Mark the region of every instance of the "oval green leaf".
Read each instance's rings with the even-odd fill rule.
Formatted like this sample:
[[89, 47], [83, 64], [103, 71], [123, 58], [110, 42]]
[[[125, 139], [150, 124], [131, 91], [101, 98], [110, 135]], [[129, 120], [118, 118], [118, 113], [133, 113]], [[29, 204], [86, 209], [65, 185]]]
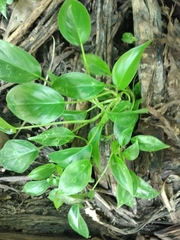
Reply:
[[133, 161], [134, 160], [138, 157], [139, 153], [139, 148], [138, 141], [137, 141], [124, 150], [123, 155], [124, 158], [125, 156], [125, 159]]
[[170, 147], [169, 145], [165, 144], [157, 138], [153, 136], [139, 135], [136, 136], [131, 139], [132, 144], [133, 143], [137, 141], [138, 141], [139, 147], [140, 150], [143, 151], [149, 152], [153, 152], [168, 148]]
[[124, 128], [129, 128], [134, 127], [139, 117], [138, 113], [134, 113], [133, 111], [115, 112], [111, 112], [113, 111], [109, 112], [108, 111], [108, 115], [112, 122], [113, 122], [117, 125]]
[[89, 236], [89, 231], [87, 225], [82, 217], [80, 213], [79, 206], [80, 205], [76, 204], [72, 206], [68, 213], [68, 220], [69, 224], [73, 230], [77, 232], [79, 234], [86, 238], [90, 237]]
[[75, 136], [68, 128], [62, 127], [56, 127], [45, 131], [37, 136], [28, 138], [28, 140], [34, 141], [39, 143], [43, 145], [44, 146], [60, 146], [73, 140]]
[[92, 153], [93, 161], [98, 168], [100, 167], [100, 139], [102, 130], [102, 126], [96, 125], [98, 126], [96, 126], [90, 130], [90, 131], [88, 135], [88, 141], [89, 139], [91, 146], [92, 144]]
[[114, 124], [114, 128], [113, 129], [115, 138], [116, 138], [120, 146], [125, 146], [130, 142], [133, 130], [134, 130], [134, 127], [130, 127], [124, 128], [124, 126], [119, 126], [121, 125]]
[[105, 85], [97, 80], [86, 74], [78, 72], [71, 72], [61, 76], [54, 82], [53, 83], [52, 87], [63, 95], [65, 95], [65, 96], [77, 99], [87, 99], [91, 98], [95, 96], [102, 91]]
[[37, 157], [38, 155], [38, 148], [36, 147], [31, 143], [25, 140], [10, 140], [6, 142], [4, 146], [0, 151], [0, 163], [5, 169], [19, 173], [21, 173], [28, 169], [28, 168]]
[[[104, 61], [98, 56], [94, 54], [85, 54], [85, 57], [90, 73], [98, 76], [103, 76], [105, 75], [110, 76], [111, 74], [111, 72], [108, 65], [107, 65], [105, 61]], [[81, 55], [81, 58], [84, 64], [85, 65], [83, 57]]]
[[61, 195], [72, 195], [77, 193], [81, 191], [85, 188], [89, 181], [91, 177], [92, 167], [90, 160], [79, 160], [81, 161], [73, 162], [64, 170], [64, 171], [60, 179], [59, 188], [60, 192], [61, 190]]
[[33, 180], [43, 180], [51, 176], [55, 170], [56, 166], [53, 164], [45, 164], [43, 165], [38, 167], [31, 171], [29, 175], [27, 176], [29, 177]]
[[132, 33], [128, 32], [127, 32], [123, 34], [122, 37], [122, 41], [126, 43], [131, 44], [137, 41], [137, 38], [134, 37]]
[[118, 157], [114, 154], [111, 157], [110, 162], [110, 166], [113, 174], [115, 178], [122, 187], [126, 190], [133, 196], [133, 185], [131, 176], [129, 172], [129, 170], [123, 160]]
[[40, 65], [33, 56], [26, 52], [22, 49], [9, 43], [2, 40], [0, 40], [0, 79], [6, 81], [6, 82], [19, 83], [23, 83], [32, 81], [37, 79], [41, 77], [41, 67]]
[[38, 196], [44, 193], [49, 187], [49, 185], [46, 180], [43, 180], [39, 181], [32, 181], [25, 184], [23, 188], [22, 192], [24, 192], [32, 196]]
[[135, 75], [139, 65], [143, 52], [147, 46], [151, 43], [151, 40], [139, 46], [133, 48], [127, 52], [123, 54], [115, 64], [112, 70], [112, 80], [115, 86], [120, 90], [124, 90], [130, 83]]
[[7, 102], [8, 104], [8, 108], [19, 118], [27, 122], [34, 124], [46, 124], [51, 122], [55, 120], [61, 115], [64, 110], [65, 104], [63, 99], [61, 95], [57, 92], [49, 87], [41, 85], [42, 84], [32, 83], [26, 84], [18, 85], [11, 89], [8, 93], [6, 97]]
[[91, 154], [92, 150], [92, 149], [91, 145], [86, 145], [88, 146], [82, 147], [70, 148], [63, 150], [53, 152], [49, 154], [49, 157], [51, 161], [57, 163], [60, 167], [65, 168], [72, 162], [74, 162], [85, 159], [90, 159]]
[[91, 26], [90, 17], [85, 7], [81, 3], [76, 0], [66, 0], [62, 6], [59, 12], [58, 17], [58, 26], [61, 33], [66, 40], [73, 45], [78, 46], [79, 46], [87, 41], [89, 37], [91, 30]]
[[134, 204], [134, 197], [125, 189], [119, 184], [117, 186], [116, 194], [117, 204], [117, 208], [118, 208], [125, 204], [126, 205], [130, 206], [132, 208]]
[[141, 178], [134, 174], [134, 172], [130, 171], [133, 181], [137, 183], [136, 190], [134, 187], [134, 196], [139, 197], [137, 198], [150, 199], [157, 197], [160, 194], [154, 189], [146, 182]]

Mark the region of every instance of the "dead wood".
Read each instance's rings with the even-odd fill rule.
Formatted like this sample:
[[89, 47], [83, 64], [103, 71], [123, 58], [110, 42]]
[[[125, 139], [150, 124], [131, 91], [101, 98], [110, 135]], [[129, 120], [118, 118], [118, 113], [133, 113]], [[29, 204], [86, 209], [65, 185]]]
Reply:
[[[170, 236], [175, 240], [179, 233], [178, 224], [173, 219], [179, 221], [180, 201], [178, 193], [180, 186], [179, 182], [174, 179], [166, 179], [171, 175], [180, 176], [180, 163], [179, 156], [180, 136], [179, 97], [180, 63], [179, 55], [180, 43], [179, 39], [180, 31], [179, 20], [172, 18], [175, 8], [166, 5], [165, 1], [144, 0], [122, 1], [110, 0], [104, 1], [98, 0], [90, 1], [83, 1], [91, 15], [92, 23], [91, 37], [85, 45], [86, 51], [95, 53], [102, 57], [110, 66], [114, 64], [120, 53], [126, 51], [129, 46], [125, 45], [120, 41], [121, 37], [120, 33], [125, 32], [130, 20], [127, 16], [133, 17], [134, 33], [138, 40], [137, 45], [153, 38], [153, 43], [147, 49], [143, 56], [138, 74], [142, 89], [142, 95], [145, 99], [144, 104], [149, 110], [149, 115], [143, 116], [136, 131], [142, 133], [153, 135], [170, 144], [171, 148], [163, 152], [159, 152], [152, 154], [146, 153], [140, 156], [136, 162], [130, 166], [138, 175], [142, 177], [158, 190], [163, 189], [163, 195], [153, 200], [138, 199], [136, 209], [129, 209], [125, 208], [117, 209], [114, 197], [116, 186], [114, 179], [110, 171], [103, 178], [95, 195], [95, 201], [85, 203], [86, 208], [82, 213], [89, 227], [92, 236], [102, 235], [108, 239], [112, 237], [122, 239], [126, 236], [131, 235], [135, 238], [138, 233], [149, 236], [155, 235], [165, 240]], [[16, 27], [4, 26], [5, 31], [4, 39], [22, 47], [41, 60], [44, 72], [49, 68], [52, 57], [52, 41], [47, 42], [53, 34], [56, 42], [52, 72], [58, 75], [71, 71], [84, 71], [80, 59], [79, 49], [69, 46], [57, 31], [57, 14], [63, 0], [49, 1], [39, 0], [38, 4], [23, 23], [18, 23]], [[28, 239], [28, 234], [61, 234], [65, 232], [72, 233], [67, 221], [68, 206], [62, 207], [59, 211], [55, 210], [53, 204], [43, 196], [45, 198], [31, 198], [21, 193], [22, 183], [28, 180], [15, 175], [19, 179], [14, 179], [5, 172], [0, 180], [1, 200], [0, 211], [1, 215], [0, 224], [0, 231], [15, 231], [26, 233], [23, 237]], [[110, 144], [102, 141], [101, 150], [101, 169], [102, 172], [110, 154]], [[112, 126], [107, 124], [103, 135], [108, 135], [112, 133]], [[80, 110], [87, 107], [78, 105], [71, 108]], [[87, 134], [90, 129], [83, 129], [83, 134]], [[11, 235], [0, 235], [4, 240]], [[102, 173], [95, 170], [95, 174], [97, 177]], [[101, 81], [109, 82], [111, 80], [102, 78]], [[73, 142], [74, 145], [79, 146], [80, 142]], [[12, 19], [9, 24], [15, 19], [12, 12]], [[18, 8], [13, 8], [14, 13]], [[0, 90], [5, 90], [3, 85]]]

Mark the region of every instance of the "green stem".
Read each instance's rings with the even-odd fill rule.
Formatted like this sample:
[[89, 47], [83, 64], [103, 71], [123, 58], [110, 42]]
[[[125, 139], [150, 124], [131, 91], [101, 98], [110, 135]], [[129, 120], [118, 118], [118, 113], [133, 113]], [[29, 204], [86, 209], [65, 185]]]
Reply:
[[21, 127], [17, 127], [16, 130], [22, 129], [37, 128], [47, 126], [59, 125], [68, 124], [79, 124], [83, 123], [81, 124], [85, 123], [87, 124], [93, 122], [97, 120], [101, 117], [102, 113], [99, 114], [93, 118], [92, 119], [84, 120], [78, 121], [80, 120], [69, 121], [53, 122], [54, 123], [41, 124], [29, 126]]
[[81, 46], [82, 55], [85, 67], [88, 75], [90, 75], [89, 67], [88, 66], [85, 54], [83, 45], [81, 42], [80, 48]]
[[94, 190], [100, 181], [101, 179], [104, 175], [107, 170], [107, 169], [109, 165], [110, 157], [108, 161], [108, 162], [105, 168], [96, 182], [92, 189], [93, 190]]

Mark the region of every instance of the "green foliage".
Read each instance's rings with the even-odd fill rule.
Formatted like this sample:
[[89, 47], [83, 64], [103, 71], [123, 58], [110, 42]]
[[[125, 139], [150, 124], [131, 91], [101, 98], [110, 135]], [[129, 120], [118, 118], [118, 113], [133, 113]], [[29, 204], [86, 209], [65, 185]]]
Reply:
[[12, 4], [13, 2], [13, 0], [0, 0], [0, 11], [3, 16], [7, 19], [6, 10], [6, 4]]
[[41, 67], [40, 65], [31, 55], [20, 48], [2, 40], [0, 40], [0, 47], [1, 45], [0, 52], [0, 67], [1, 65], [0, 72], [0, 79], [6, 81], [6, 82], [19, 83], [23, 83], [32, 81], [37, 79], [41, 77]]
[[131, 44], [137, 41], [137, 38], [134, 37], [132, 33], [126, 32], [128, 33], [124, 33], [122, 36], [122, 41], [127, 43], [130, 44]]
[[[85, 54], [83, 44], [87, 41], [90, 34], [91, 26], [89, 14], [83, 5], [78, 0], [65, 0], [58, 14], [58, 26], [64, 38], [72, 44], [81, 48], [82, 52], [82, 60], [87, 73], [72, 72], [64, 74], [59, 77], [48, 71], [48, 75], [51, 81], [47, 82], [41, 75], [41, 68], [39, 63], [30, 55], [21, 49], [0, 39], [0, 79], [9, 82], [18, 84], [9, 91], [6, 97], [8, 108], [20, 119], [29, 123], [29, 126], [14, 127], [0, 117], [0, 130], [8, 134], [13, 134], [20, 130], [30, 128], [37, 128], [48, 125], [48, 129], [37, 135], [24, 140], [9, 140], [0, 151], [0, 164], [6, 169], [20, 173], [28, 169], [38, 156], [39, 149], [48, 146], [61, 147], [59, 151], [55, 151], [48, 154], [49, 162], [36, 168], [30, 172], [29, 177], [33, 180], [25, 184], [23, 191], [33, 196], [42, 195], [50, 186], [51, 190], [48, 197], [57, 209], [64, 203], [72, 205], [68, 215], [68, 220], [71, 227], [85, 238], [89, 238], [89, 231], [80, 213], [84, 201], [93, 198], [99, 179], [94, 183], [91, 175], [93, 167], [100, 168], [101, 160], [101, 141], [111, 141], [111, 153], [103, 174], [109, 167], [117, 182], [116, 198], [118, 207], [125, 205], [134, 207], [136, 197], [149, 199], [155, 197], [159, 194], [147, 183], [128, 168], [126, 164], [126, 160], [133, 161], [138, 157], [140, 151], [152, 152], [161, 150], [170, 147], [153, 136], [132, 135], [140, 114], [146, 113], [147, 109], [141, 108], [140, 87], [138, 82], [131, 91], [130, 84], [137, 70], [143, 51], [152, 42], [149, 41], [128, 51], [119, 58], [112, 69], [112, 74], [108, 65], [99, 57], [93, 54]], [[85, 103], [90, 108], [79, 111], [66, 109], [66, 104], [73, 103]], [[112, 135], [108, 136], [101, 135], [108, 120], [114, 125]], [[86, 139], [78, 135], [78, 131], [89, 124], [91, 128]], [[105, 76], [112, 77], [112, 85], [108, 85], [96, 79], [95, 76]], [[85, 144], [81, 147], [68, 147], [75, 138], [80, 138]], [[47, 86], [33, 81], [38, 79], [45, 81]], [[74, 125], [73, 131], [67, 128], [67, 124]], [[87, 188], [88, 184], [94, 184], [91, 191]], [[68, 97], [73, 98], [72, 102], [65, 102]], [[30, 141], [37, 142], [35, 146]]]

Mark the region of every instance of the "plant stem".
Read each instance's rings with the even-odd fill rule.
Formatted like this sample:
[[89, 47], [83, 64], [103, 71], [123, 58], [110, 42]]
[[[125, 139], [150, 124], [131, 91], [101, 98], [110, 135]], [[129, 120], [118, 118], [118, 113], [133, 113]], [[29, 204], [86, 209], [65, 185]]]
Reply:
[[82, 55], [85, 67], [88, 75], [90, 75], [89, 67], [88, 66], [85, 54], [83, 45], [81, 42], [80, 48], [81, 46]]
[[47, 126], [59, 125], [68, 124], [78, 124], [82, 123], [86, 124], [85, 123], [87, 124], [95, 121], [101, 117], [102, 113], [99, 114], [93, 118], [92, 119], [84, 120], [78, 121], [80, 120], [68, 121], [64, 121], [49, 123], [45, 124], [41, 124], [29, 126], [21, 127], [17, 127], [16, 130], [35, 128], [37, 128]]
[[95, 189], [98, 184], [105, 173], [106, 172], [109, 165], [110, 157], [108, 161], [108, 162], [105, 168], [96, 182], [92, 189], [93, 191]]

